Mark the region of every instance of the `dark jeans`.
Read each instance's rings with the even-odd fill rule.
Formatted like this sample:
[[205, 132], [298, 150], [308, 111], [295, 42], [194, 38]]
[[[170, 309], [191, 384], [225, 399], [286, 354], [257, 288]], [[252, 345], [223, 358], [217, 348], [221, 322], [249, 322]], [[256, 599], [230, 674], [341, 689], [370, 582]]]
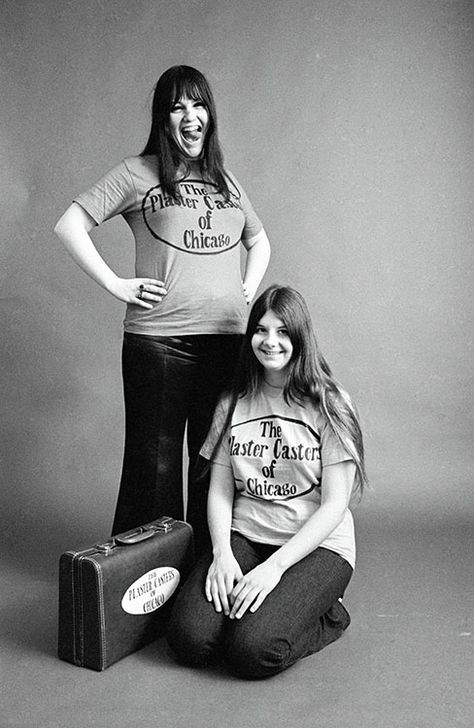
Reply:
[[204, 461], [199, 456], [199, 451], [209, 429], [218, 398], [232, 378], [242, 339], [241, 335], [200, 335], [175, 338], [125, 333], [122, 355], [125, 407], [125, 450], [121, 482], [112, 533], [116, 534], [136, 527], [163, 515], [168, 515], [178, 519], [184, 519], [182, 463], [184, 432], [187, 423], [187, 442], [189, 457], [187, 519], [194, 528], [197, 547], [206, 539], [207, 527], [206, 509], [208, 478], [201, 478]]
[[[287, 668], [299, 659], [318, 651], [339, 637], [350, 623], [349, 615], [339, 600], [352, 576], [352, 568], [347, 561], [334, 552], [324, 548], [318, 548], [285, 572], [281, 580], [255, 613], [246, 612], [240, 620], [231, 620], [222, 613], [216, 613], [213, 604], [206, 600], [204, 589], [207, 572], [212, 559], [210, 554], [203, 555], [180, 592], [174, 605], [168, 629], [168, 642], [180, 662], [196, 666], [208, 665], [222, 659], [233, 673], [248, 679], [269, 677]], [[245, 574], [268, 557], [277, 547], [253, 543], [239, 534], [232, 533], [232, 551]]]

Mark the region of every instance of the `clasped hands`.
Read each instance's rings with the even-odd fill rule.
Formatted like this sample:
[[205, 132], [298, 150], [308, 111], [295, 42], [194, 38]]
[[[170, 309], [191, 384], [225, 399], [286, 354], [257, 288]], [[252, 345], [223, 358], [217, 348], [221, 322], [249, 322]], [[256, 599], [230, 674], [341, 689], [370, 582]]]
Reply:
[[222, 612], [231, 619], [240, 619], [248, 609], [252, 614], [258, 609], [268, 595], [278, 584], [284, 571], [274, 563], [268, 560], [257, 566], [246, 574], [243, 575], [239, 565], [233, 554], [230, 552], [223, 555], [215, 557], [208, 571], [205, 587], [206, 598], [209, 602], [213, 602], [216, 612]]

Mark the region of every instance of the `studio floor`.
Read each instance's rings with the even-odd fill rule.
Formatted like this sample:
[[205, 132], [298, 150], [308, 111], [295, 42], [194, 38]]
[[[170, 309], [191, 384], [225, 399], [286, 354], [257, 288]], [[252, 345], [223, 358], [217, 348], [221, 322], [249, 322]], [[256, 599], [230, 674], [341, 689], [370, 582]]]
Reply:
[[353, 622], [343, 637], [318, 654], [302, 660], [286, 672], [266, 681], [246, 682], [217, 671], [196, 671], [175, 665], [162, 640], [151, 645], [100, 673], [73, 666], [56, 659], [57, 610], [57, 563], [54, 553], [42, 558], [39, 551], [28, 559], [10, 558], [3, 569], [1, 596], [2, 619], [1, 670], [2, 694], [0, 728], [129, 728], [133, 726], [169, 728], [316, 728], [454, 728], [474, 725], [473, 681], [472, 530], [457, 524], [433, 525], [428, 531], [413, 525], [379, 529], [361, 522], [358, 529], [359, 556], [357, 569], [344, 600]]

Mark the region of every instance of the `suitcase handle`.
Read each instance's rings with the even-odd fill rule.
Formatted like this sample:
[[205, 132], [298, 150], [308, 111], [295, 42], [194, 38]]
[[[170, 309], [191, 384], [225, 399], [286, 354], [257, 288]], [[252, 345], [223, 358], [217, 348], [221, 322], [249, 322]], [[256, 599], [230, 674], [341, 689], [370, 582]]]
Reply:
[[114, 540], [116, 544], [123, 545], [132, 545], [141, 542], [154, 536], [156, 532], [155, 530], [147, 526], [143, 526], [132, 530], [120, 535], [121, 536], [116, 536]]
[[149, 523], [116, 536], [112, 538], [108, 541], [102, 544], [96, 544], [96, 548], [107, 555], [113, 550], [115, 546], [125, 546], [132, 545], [139, 543], [152, 537], [159, 533], [166, 533], [170, 531], [176, 519], [166, 516], [157, 521]]
[[132, 545], [143, 541], [154, 536], [157, 533], [166, 533], [171, 530], [175, 521], [172, 517], [164, 516], [157, 521], [149, 523], [121, 534], [114, 538], [115, 543], [119, 545]]

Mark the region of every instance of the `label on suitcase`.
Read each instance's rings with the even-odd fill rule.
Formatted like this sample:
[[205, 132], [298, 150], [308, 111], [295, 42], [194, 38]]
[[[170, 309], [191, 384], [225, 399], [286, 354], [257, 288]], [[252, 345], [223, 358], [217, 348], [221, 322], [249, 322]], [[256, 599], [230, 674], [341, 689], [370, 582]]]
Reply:
[[193, 566], [193, 534], [190, 524], [167, 517], [163, 517], [87, 549], [66, 551], [60, 558], [59, 581], [59, 612], [58, 657], [76, 665], [102, 671], [115, 662], [157, 638], [164, 632], [176, 591]]

